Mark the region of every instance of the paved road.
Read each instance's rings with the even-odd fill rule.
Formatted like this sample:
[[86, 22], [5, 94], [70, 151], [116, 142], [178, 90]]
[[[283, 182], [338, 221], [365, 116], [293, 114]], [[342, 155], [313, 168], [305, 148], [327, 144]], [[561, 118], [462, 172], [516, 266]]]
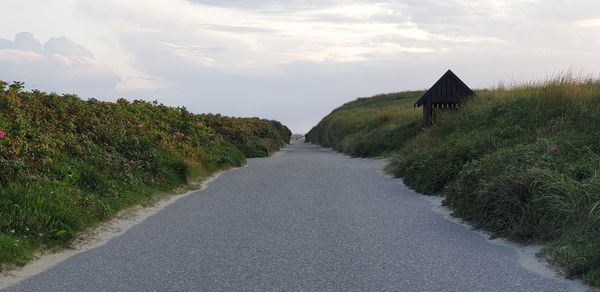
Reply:
[[207, 189], [183, 198], [105, 245], [73, 257], [43, 273], [8, 289], [14, 291], [239, 291], [247, 290], [308, 291], [564, 291], [575, 289], [571, 282], [544, 277], [521, 267], [515, 249], [490, 243], [477, 233], [450, 221], [432, 210], [432, 203], [382, 173], [383, 161], [352, 159], [315, 146], [296, 144], [273, 158], [250, 160], [248, 167], [227, 173], [209, 185]]

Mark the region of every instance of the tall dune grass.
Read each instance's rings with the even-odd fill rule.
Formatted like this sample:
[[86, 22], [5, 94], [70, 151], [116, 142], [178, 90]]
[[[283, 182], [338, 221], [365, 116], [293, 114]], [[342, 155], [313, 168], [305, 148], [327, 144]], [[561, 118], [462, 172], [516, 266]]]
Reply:
[[413, 136], [420, 132], [420, 110], [413, 107], [414, 99], [423, 92], [406, 92], [383, 95], [379, 95], [372, 98], [360, 98], [335, 110], [322, 121], [306, 135], [307, 142], [316, 142], [326, 147], [330, 147], [353, 156], [364, 157], [384, 155], [400, 147]]
[[[387, 169], [417, 191], [427, 194], [440, 194], [446, 196], [445, 201], [455, 214], [496, 235], [520, 241], [541, 241], [550, 243], [543, 253], [563, 267], [568, 275], [580, 277], [595, 285], [600, 284], [600, 79], [568, 72], [552, 76], [540, 82], [526, 82], [507, 85], [501, 84], [495, 88], [477, 91], [477, 95], [457, 111], [438, 115], [434, 127], [401, 137], [406, 140], [398, 143]], [[399, 117], [390, 116], [389, 124], [396, 120], [399, 124], [417, 118], [416, 114], [398, 112]], [[332, 113], [344, 112], [350, 117], [357, 110], [343, 106]], [[358, 125], [347, 121], [349, 128], [374, 130], [366, 124]], [[325, 119], [313, 131], [325, 128], [336, 129]], [[340, 138], [333, 136], [338, 142], [353, 136], [352, 131]], [[374, 110], [371, 114], [373, 121], [378, 116]], [[376, 144], [381, 142], [373, 138], [369, 143]], [[394, 112], [394, 106], [388, 104], [390, 111]], [[318, 138], [310, 141], [320, 142]]]

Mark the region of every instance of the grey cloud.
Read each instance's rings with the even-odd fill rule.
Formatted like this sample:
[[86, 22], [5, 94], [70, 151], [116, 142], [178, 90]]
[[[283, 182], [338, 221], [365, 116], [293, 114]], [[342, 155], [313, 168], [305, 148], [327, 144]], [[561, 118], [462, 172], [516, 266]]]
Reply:
[[47, 42], [42, 45], [34, 36], [32, 33], [26, 32], [21, 32], [16, 34], [14, 41], [4, 39], [0, 39], [0, 49], [8, 49], [33, 52], [46, 55], [59, 55], [67, 57], [86, 57], [92, 59], [94, 58], [92, 51], [84, 47], [79, 45], [64, 37], [55, 38], [57, 37], [50, 38]]
[[56, 54], [65, 56], [70, 57], [85, 57], [93, 59], [94, 57], [93, 53], [89, 50], [82, 46], [78, 45], [72, 41], [64, 37], [56, 38], [52, 37], [44, 45], [44, 52], [47, 54]]
[[[30, 33], [18, 33], [13, 41], [0, 39], [0, 80], [13, 81], [24, 81], [29, 88], [35, 88], [62, 93], [76, 93], [86, 97], [100, 97], [109, 98], [115, 95], [114, 89], [121, 78], [110, 70], [100, 67], [92, 59], [94, 53], [66, 38], [52, 38], [42, 46], [38, 40]], [[23, 56], [29, 56], [23, 61]]]
[[0, 49], [12, 49], [16, 50], [29, 51], [39, 53], [41, 53], [43, 49], [41, 44], [38, 40], [34, 38], [32, 33], [24, 32], [16, 34], [14, 41], [7, 40], [3, 39], [0, 39]]
[[31, 33], [30, 33], [23, 32], [16, 35], [14, 43], [14, 48], [18, 50], [24, 50], [36, 52], [41, 52], [42, 48], [40, 42], [35, 39]]
[[0, 49], [12, 49], [13, 47], [13, 41], [8, 40], [4, 39], [0, 39]]

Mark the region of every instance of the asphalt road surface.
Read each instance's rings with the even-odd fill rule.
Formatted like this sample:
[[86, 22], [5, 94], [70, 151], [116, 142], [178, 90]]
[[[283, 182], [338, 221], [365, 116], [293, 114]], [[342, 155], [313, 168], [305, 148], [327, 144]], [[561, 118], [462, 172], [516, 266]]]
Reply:
[[101, 247], [76, 255], [40, 274], [9, 288], [9, 291], [305, 291], [569, 291], [577, 289], [571, 281], [545, 276], [521, 267], [517, 250], [509, 246], [491, 243], [477, 232], [446, 219], [443, 215], [432, 210], [432, 203], [381, 172], [384, 161], [350, 158], [313, 145], [295, 144], [272, 158], [249, 160], [249, 166], [226, 173], [211, 183], [206, 189], [183, 198]]

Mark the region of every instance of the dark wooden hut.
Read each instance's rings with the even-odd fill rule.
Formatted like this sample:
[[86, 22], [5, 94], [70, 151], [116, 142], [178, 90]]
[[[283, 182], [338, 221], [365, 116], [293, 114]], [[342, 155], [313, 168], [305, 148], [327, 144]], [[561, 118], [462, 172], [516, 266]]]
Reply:
[[459, 107], [465, 99], [474, 95], [474, 92], [449, 69], [416, 103], [415, 102], [415, 107], [423, 106], [423, 126], [426, 128], [430, 126], [434, 115], [434, 109], [455, 109]]

